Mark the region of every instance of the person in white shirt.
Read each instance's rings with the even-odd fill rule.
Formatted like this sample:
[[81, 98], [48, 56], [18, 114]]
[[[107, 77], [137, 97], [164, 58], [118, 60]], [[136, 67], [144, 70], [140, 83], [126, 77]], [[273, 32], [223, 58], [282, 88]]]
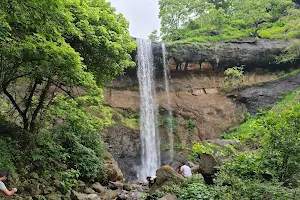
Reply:
[[11, 191], [7, 189], [4, 183], [6, 180], [8, 176], [8, 172], [0, 172], [0, 191], [2, 191], [6, 196], [10, 196], [14, 194], [16, 191], [17, 193], [17, 188], [12, 188], [12, 190]]
[[181, 174], [186, 178], [193, 176], [192, 175], [191, 168], [188, 166], [184, 164], [184, 165], [180, 167], [180, 174]]

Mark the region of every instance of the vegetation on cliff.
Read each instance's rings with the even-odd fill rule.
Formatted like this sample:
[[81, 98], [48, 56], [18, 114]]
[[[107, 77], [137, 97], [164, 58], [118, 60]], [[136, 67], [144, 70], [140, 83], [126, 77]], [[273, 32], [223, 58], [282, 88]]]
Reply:
[[116, 14], [114, 9], [105, 0], [33, 0], [29, 1], [5, 0], [0, 2], [0, 89], [1, 135], [0, 170], [9, 170], [23, 175], [36, 170], [45, 178], [60, 177], [60, 174], [71, 173], [70, 177], [75, 177], [79, 175], [81, 179], [90, 180], [103, 178], [103, 159], [104, 145], [101, 139], [101, 131], [107, 125], [113, 123], [110, 110], [102, 105], [102, 86], [109, 82], [115, 76], [123, 73], [123, 69], [133, 65], [130, 54], [136, 47], [128, 31], [128, 23], [121, 14]]
[[292, 0], [256, 0], [252, 1], [244, 0], [230, 0], [226, 1], [222, 0], [215, 1], [207, 0], [185, 0], [181, 1], [175, 0], [160, 0], [159, 5], [160, 9], [159, 16], [161, 19], [161, 33], [163, 41], [196, 41], [200, 42], [224, 40], [233, 39], [250, 36], [260, 38], [284, 39], [299, 38], [299, 28], [300, 10], [294, 8], [295, 6]]
[[[211, 143], [195, 143], [192, 148], [192, 152], [191, 157], [196, 157], [201, 153], [211, 154], [223, 160], [222, 164], [219, 165], [215, 176], [213, 185], [207, 185], [196, 175], [179, 185], [171, 185], [167, 186], [160, 192], [155, 193], [159, 197], [163, 196], [167, 193], [173, 193], [180, 199], [243, 199], [291, 199], [295, 200], [299, 198], [300, 192], [299, 171], [300, 139], [300, 88], [283, 97], [282, 101], [277, 103], [268, 111], [262, 111], [253, 116], [245, 115], [244, 123], [239, 126], [232, 128], [229, 133], [222, 135], [228, 139], [238, 139], [240, 142], [234, 145], [219, 146]], [[157, 198], [152, 196], [154, 200]]]

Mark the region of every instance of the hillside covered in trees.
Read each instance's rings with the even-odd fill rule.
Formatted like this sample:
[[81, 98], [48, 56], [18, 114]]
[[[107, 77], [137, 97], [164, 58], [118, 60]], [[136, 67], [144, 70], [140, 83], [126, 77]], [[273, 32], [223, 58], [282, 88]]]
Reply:
[[160, 9], [159, 16], [161, 20], [161, 33], [163, 41], [197, 41], [201, 42], [233, 39], [250, 36], [259, 38], [284, 39], [299, 38], [299, 29], [300, 10], [295, 8], [295, 3], [291, 0], [255, 0], [251, 1], [245, 0], [185, 0], [181, 1], [173, 0], [160, 0], [159, 5]]

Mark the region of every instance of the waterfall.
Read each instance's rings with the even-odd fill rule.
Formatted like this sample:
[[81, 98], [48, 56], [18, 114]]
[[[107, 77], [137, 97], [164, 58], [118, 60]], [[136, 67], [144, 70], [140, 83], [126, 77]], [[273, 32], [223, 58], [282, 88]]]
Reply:
[[138, 45], [137, 53], [138, 61], [138, 76], [140, 95], [140, 131], [141, 143], [142, 155], [141, 159], [143, 163], [139, 172], [140, 177], [138, 178], [142, 181], [145, 181], [147, 176], [155, 176], [157, 170], [160, 166], [160, 144], [157, 127], [156, 128], [157, 116], [157, 107], [155, 91], [155, 83], [154, 76], [155, 68], [153, 63], [154, 61], [152, 49], [152, 44], [150, 40], [137, 39]]
[[162, 43], [162, 51], [163, 61], [164, 73], [165, 91], [167, 96], [168, 104], [168, 129], [169, 147], [170, 148], [169, 151], [170, 160], [172, 163], [174, 154], [174, 148], [173, 143], [174, 145], [173, 128], [173, 118], [171, 106], [171, 101], [169, 89], [170, 88], [169, 86], [170, 72], [168, 66], [167, 58], [166, 57], [167, 53], [166, 48], [164, 43]]

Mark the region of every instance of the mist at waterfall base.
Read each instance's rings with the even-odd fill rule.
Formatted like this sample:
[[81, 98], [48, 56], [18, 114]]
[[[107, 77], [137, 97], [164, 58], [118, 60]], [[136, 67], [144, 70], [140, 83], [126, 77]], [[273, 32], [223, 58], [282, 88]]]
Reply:
[[[138, 62], [137, 74], [139, 83], [140, 99], [140, 127], [141, 151], [141, 159], [142, 163], [138, 170], [137, 169], [138, 180], [145, 182], [147, 177], [156, 175], [156, 170], [161, 167], [160, 144], [158, 129], [158, 122], [157, 117], [158, 109], [158, 105], [156, 101], [155, 78], [155, 70], [153, 53], [152, 48], [152, 41], [148, 40], [141, 39], [137, 39], [138, 44], [137, 55], [137, 64]], [[162, 44], [163, 59], [164, 73], [165, 91], [168, 99], [168, 107], [169, 115], [168, 117], [170, 125], [169, 124], [168, 137], [170, 142], [170, 146], [169, 150], [170, 160], [173, 161], [173, 143], [172, 118], [171, 119], [172, 113], [170, 104], [169, 85], [169, 72], [166, 57], [166, 50], [164, 44]]]
[[156, 174], [156, 170], [160, 167], [160, 144], [157, 126], [157, 109], [155, 89], [154, 74], [155, 69], [153, 62], [154, 60], [152, 50], [152, 44], [150, 40], [137, 39], [138, 45], [137, 53], [138, 63], [138, 76], [140, 96], [140, 132], [142, 156], [141, 158], [142, 164], [138, 173], [139, 175], [138, 179], [141, 181], [146, 181], [146, 176], [153, 176]]

